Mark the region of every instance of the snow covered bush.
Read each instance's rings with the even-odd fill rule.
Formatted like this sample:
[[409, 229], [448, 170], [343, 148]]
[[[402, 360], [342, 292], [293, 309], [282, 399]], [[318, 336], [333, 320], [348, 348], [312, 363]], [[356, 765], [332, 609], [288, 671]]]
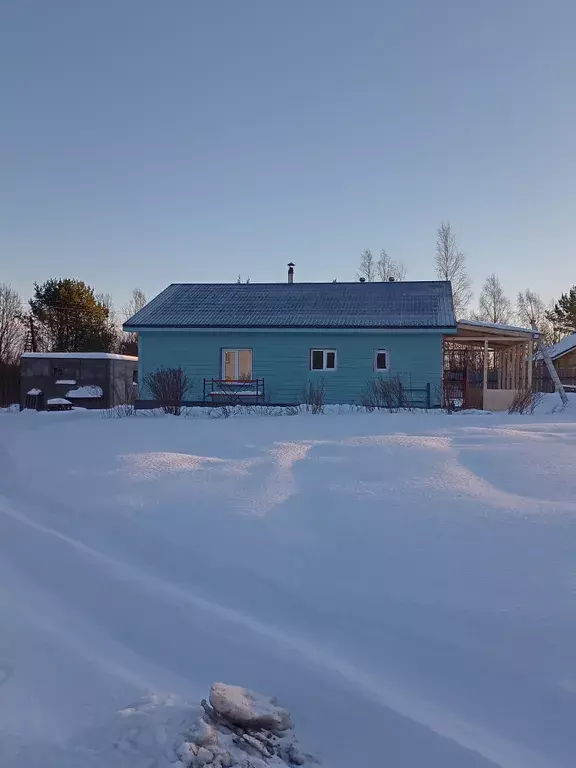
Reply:
[[186, 373], [180, 368], [160, 368], [153, 372], [145, 375], [143, 383], [152, 395], [154, 399], [158, 401], [165, 413], [179, 416], [182, 411], [182, 403], [188, 393], [192, 387], [192, 383]]

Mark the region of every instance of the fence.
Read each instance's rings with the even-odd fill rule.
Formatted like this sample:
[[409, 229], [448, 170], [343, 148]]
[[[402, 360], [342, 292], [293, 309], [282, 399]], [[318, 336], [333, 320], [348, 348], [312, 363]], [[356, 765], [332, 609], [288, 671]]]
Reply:
[[[538, 366], [534, 371], [533, 386], [534, 391], [547, 393], [555, 391], [555, 384], [546, 368]], [[576, 388], [576, 368], [569, 368], [561, 369], [557, 370], [560, 381], [569, 389]]]

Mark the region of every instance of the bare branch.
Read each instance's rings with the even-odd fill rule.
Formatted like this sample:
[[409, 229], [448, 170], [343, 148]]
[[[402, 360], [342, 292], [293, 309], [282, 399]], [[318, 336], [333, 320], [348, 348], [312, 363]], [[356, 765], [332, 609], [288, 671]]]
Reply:
[[479, 298], [479, 311], [474, 314], [474, 319], [501, 324], [509, 324], [515, 319], [511, 302], [505, 294], [499, 279], [494, 273], [486, 279]]
[[437, 231], [435, 266], [438, 279], [451, 282], [456, 318], [460, 319], [464, 316], [472, 297], [471, 282], [466, 269], [466, 257], [459, 249], [449, 222], [442, 222]]
[[12, 363], [18, 358], [23, 346], [23, 327], [21, 321], [23, 309], [19, 294], [8, 285], [0, 282], [0, 363]]
[[382, 281], [387, 282], [391, 280], [398, 281], [403, 281], [406, 276], [406, 267], [402, 262], [396, 261], [390, 258], [385, 249], [381, 249], [379, 258], [376, 264], [376, 272], [379, 280]]
[[146, 374], [143, 381], [144, 387], [149, 390], [153, 397], [163, 409], [165, 413], [176, 415], [180, 415], [183, 401], [192, 387], [192, 383], [187, 375], [182, 368], [160, 368], [150, 373]]
[[554, 330], [547, 316], [547, 308], [540, 295], [528, 289], [518, 293], [516, 310], [519, 324], [527, 328], [536, 327], [548, 346], [554, 342]]
[[147, 304], [147, 299], [146, 294], [139, 288], [134, 288], [132, 292], [131, 298], [122, 308], [122, 314], [124, 318], [124, 322], [128, 320]]
[[357, 276], [359, 279], [363, 279], [367, 282], [374, 282], [376, 279], [376, 264], [372, 253], [370, 249], [365, 249], [361, 255], [360, 267], [359, 265]]

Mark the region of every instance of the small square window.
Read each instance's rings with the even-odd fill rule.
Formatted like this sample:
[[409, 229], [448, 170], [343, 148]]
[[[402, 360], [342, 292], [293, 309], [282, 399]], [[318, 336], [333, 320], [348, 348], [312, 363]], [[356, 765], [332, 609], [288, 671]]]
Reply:
[[388, 350], [383, 349], [375, 350], [375, 356], [374, 371], [387, 371], [389, 368], [389, 355]]
[[337, 366], [337, 357], [336, 350], [312, 349], [310, 352], [310, 370], [335, 370]]

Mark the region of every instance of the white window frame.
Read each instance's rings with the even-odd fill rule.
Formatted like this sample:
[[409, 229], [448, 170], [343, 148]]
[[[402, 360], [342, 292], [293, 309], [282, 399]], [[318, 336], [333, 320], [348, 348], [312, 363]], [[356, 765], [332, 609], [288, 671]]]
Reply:
[[[337, 350], [332, 348], [328, 349], [322, 348], [311, 348], [309, 356], [309, 367], [310, 371], [320, 371], [331, 372], [337, 370], [338, 364], [338, 357]], [[323, 366], [321, 369], [317, 368], [313, 368], [313, 354], [316, 352], [322, 352], [323, 356]], [[328, 353], [334, 353], [334, 368], [326, 368], [327, 356]]]
[[251, 372], [250, 379], [254, 378], [253, 364], [254, 362], [253, 350], [250, 348], [222, 348], [221, 353], [221, 379], [226, 380], [226, 361], [225, 363], [226, 353], [236, 352], [235, 361], [235, 377], [234, 381], [242, 381], [238, 378], [239, 374], [239, 370], [240, 352], [250, 352], [251, 358]]
[[[390, 350], [385, 348], [378, 348], [374, 349], [373, 368], [374, 372], [378, 373], [390, 371]], [[377, 362], [378, 354], [383, 353], [386, 355], [386, 368], [377, 368]]]

